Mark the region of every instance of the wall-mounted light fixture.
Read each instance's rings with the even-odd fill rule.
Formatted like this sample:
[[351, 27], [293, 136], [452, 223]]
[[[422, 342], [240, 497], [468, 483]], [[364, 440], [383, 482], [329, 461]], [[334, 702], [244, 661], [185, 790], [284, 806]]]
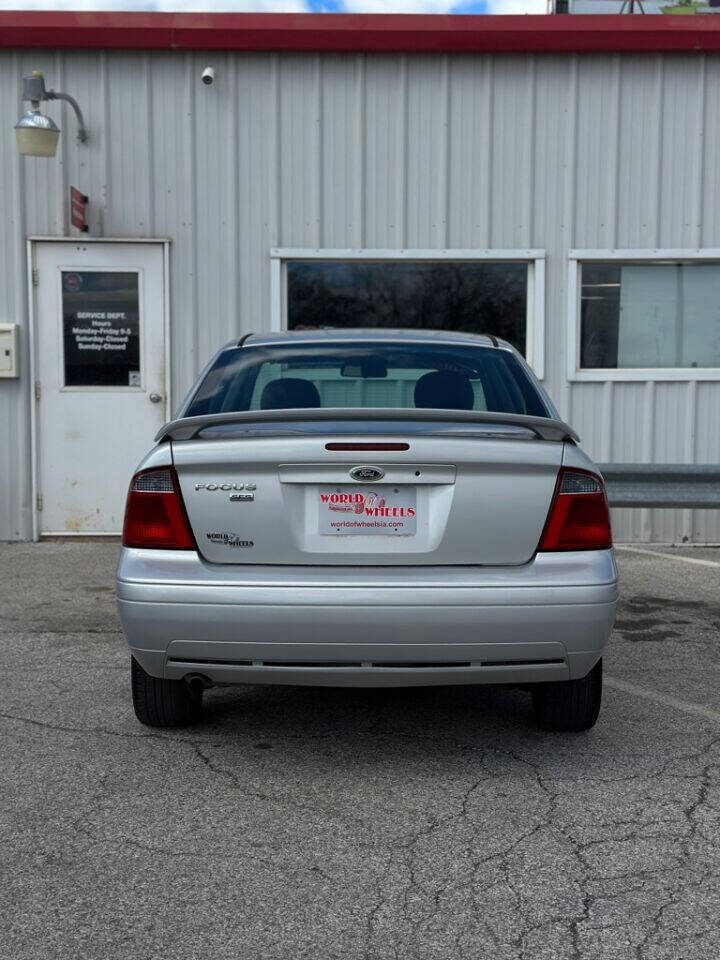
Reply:
[[75, 112], [78, 122], [78, 141], [85, 143], [88, 138], [82, 113], [78, 104], [72, 96], [61, 92], [46, 89], [43, 74], [39, 71], [33, 71], [32, 75], [23, 78], [23, 101], [30, 101], [31, 109], [23, 115], [15, 126], [16, 138], [19, 151], [22, 155], [50, 157], [55, 155], [60, 132], [59, 128], [50, 117], [43, 115], [40, 111], [40, 102], [50, 100], [63, 100], [69, 103]]

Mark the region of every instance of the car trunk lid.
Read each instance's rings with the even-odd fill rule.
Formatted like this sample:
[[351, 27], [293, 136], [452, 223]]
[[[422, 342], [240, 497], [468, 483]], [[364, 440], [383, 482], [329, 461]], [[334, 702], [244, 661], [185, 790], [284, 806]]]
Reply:
[[563, 454], [563, 443], [538, 437], [534, 430], [517, 425], [489, 425], [464, 432], [451, 423], [418, 431], [418, 425], [385, 424], [382, 437], [352, 423], [316, 424], [307, 432], [299, 423], [279, 434], [256, 429], [236, 434], [206, 431], [189, 439], [173, 441], [173, 456], [187, 513], [202, 557], [213, 563], [274, 564], [370, 565], [449, 564], [500, 565], [527, 563], [535, 553], [550, 507]]

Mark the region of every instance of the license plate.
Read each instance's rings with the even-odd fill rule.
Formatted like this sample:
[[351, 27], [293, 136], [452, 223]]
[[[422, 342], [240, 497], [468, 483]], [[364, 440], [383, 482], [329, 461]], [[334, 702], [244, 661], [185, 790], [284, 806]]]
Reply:
[[373, 485], [372, 487], [333, 487], [321, 488], [318, 493], [319, 531], [321, 535], [372, 535], [414, 536], [416, 532], [417, 511], [416, 504], [416, 488], [412, 486]]

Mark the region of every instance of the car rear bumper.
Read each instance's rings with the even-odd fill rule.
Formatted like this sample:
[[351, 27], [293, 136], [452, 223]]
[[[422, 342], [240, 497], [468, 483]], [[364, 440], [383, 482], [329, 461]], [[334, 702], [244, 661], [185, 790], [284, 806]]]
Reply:
[[375, 568], [214, 565], [205, 563], [195, 552], [123, 549], [118, 566], [117, 589], [119, 611], [131, 652], [150, 674], [173, 679], [197, 673], [214, 682], [303, 684], [337, 686], [394, 686], [469, 683], [524, 683], [584, 676], [602, 654], [612, 629], [617, 597], [617, 574], [612, 550], [540, 555], [522, 567], [435, 567]]

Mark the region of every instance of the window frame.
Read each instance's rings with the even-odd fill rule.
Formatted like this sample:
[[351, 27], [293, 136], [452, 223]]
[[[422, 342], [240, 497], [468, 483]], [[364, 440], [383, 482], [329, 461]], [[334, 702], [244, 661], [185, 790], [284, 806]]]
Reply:
[[581, 368], [580, 363], [581, 333], [581, 272], [583, 263], [614, 262], [655, 265], [665, 263], [669, 265], [710, 263], [716, 262], [720, 268], [720, 248], [688, 249], [665, 248], [661, 249], [616, 249], [610, 250], [588, 249], [570, 249], [568, 256], [567, 309], [567, 379], [572, 382], [685, 381], [720, 381], [720, 367]]
[[454, 249], [336, 249], [314, 248], [272, 248], [270, 252], [271, 260], [271, 306], [270, 329], [274, 331], [286, 330], [288, 310], [287, 295], [287, 263], [293, 261], [323, 260], [328, 261], [421, 262], [498, 262], [526, 263], [528, 267], [526, 305], [526, 349], [525, 358], [539, 380], [544, 380], [545, 314], [545, 249], [490, 249], [476, 250]]

